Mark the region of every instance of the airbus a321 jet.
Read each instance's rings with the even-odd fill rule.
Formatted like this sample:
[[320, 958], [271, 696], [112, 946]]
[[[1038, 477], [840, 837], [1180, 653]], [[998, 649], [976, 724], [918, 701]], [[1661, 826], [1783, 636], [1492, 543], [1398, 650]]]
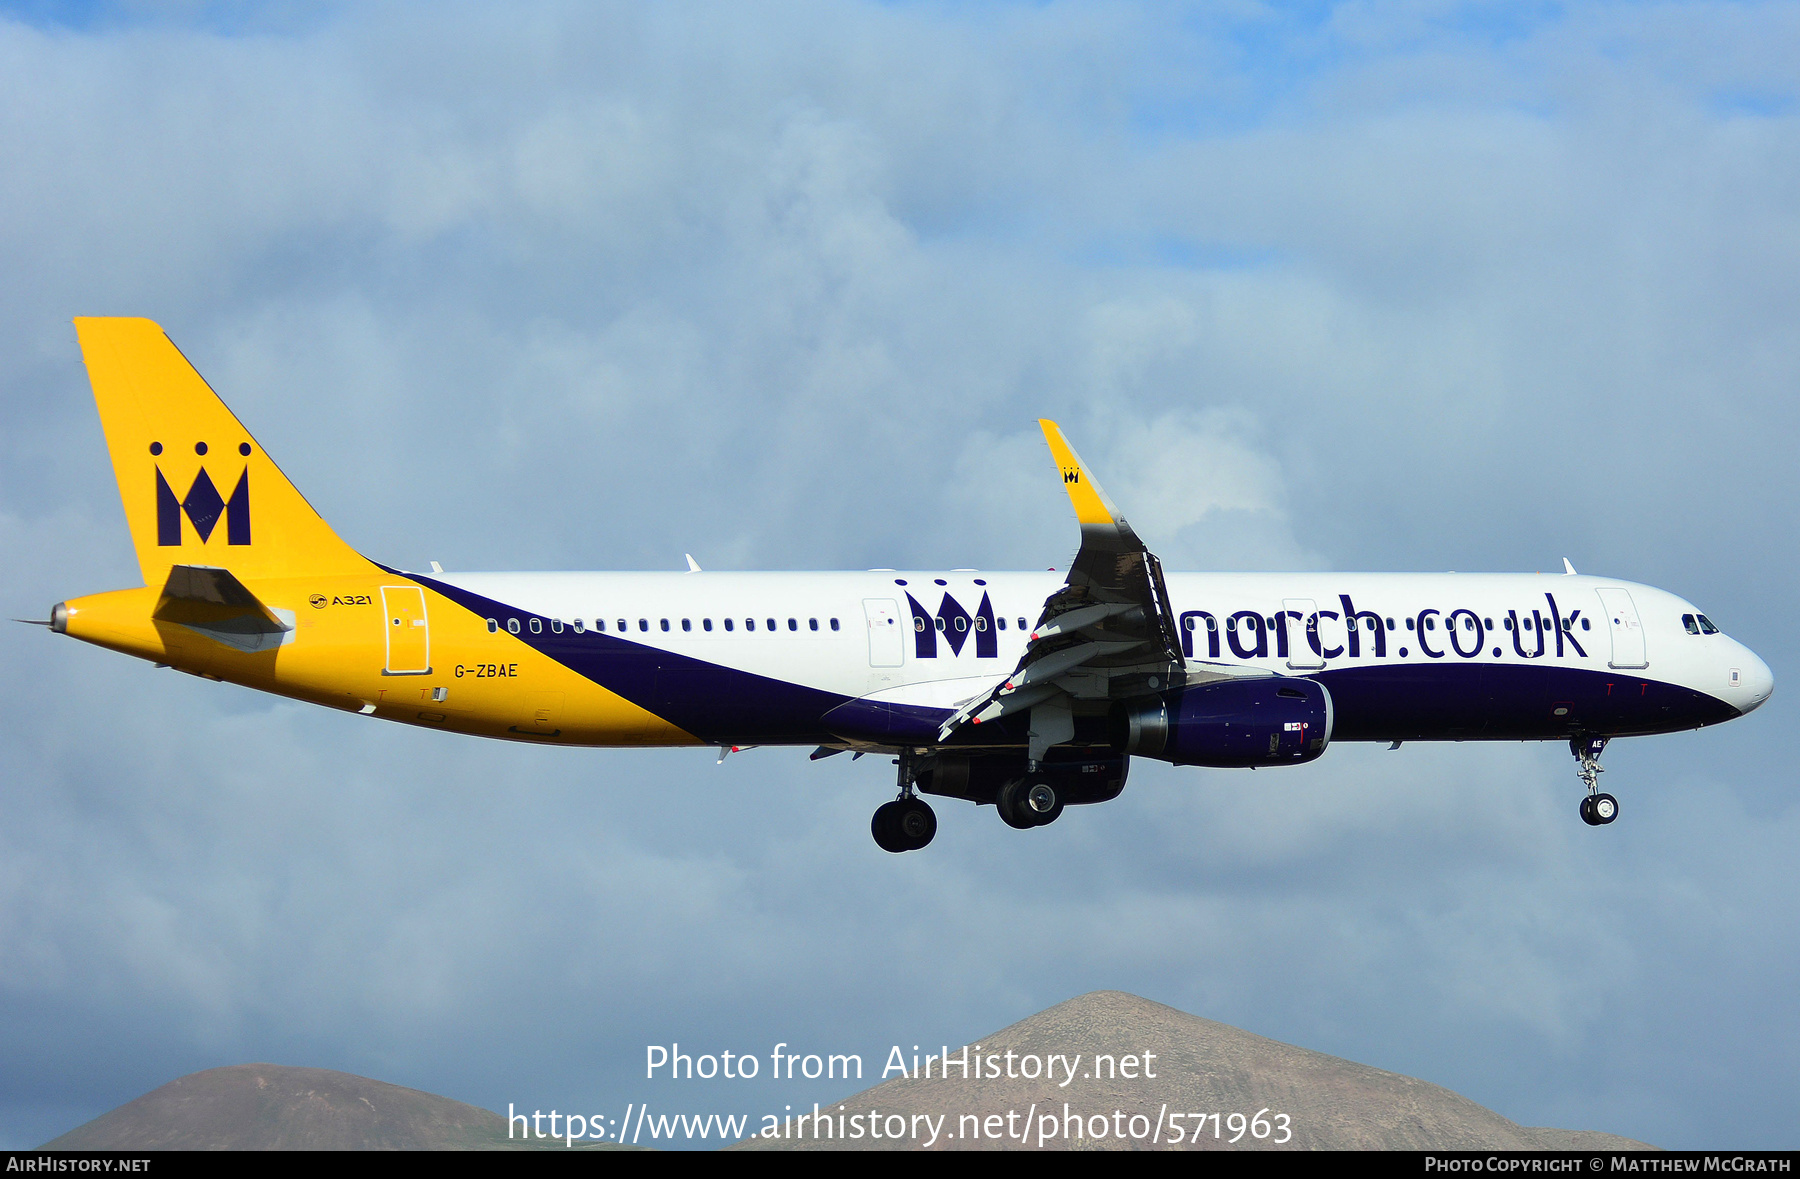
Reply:
[[457, 573], [404, 571], [367, 559], [338, 538], [154, 322], [131, 317], [75, 320], [145, 585], [57, 603], [48, 624], [55, 632], [208, 678], [421, 727], [522, 742], [606, 746], [814, 746], [813, 759], [847, 751], [891, 755], [898, 767], [897, 797], [875, 811], [871, 830], [886, 851], [924, 848], [938, 824], [922, 793], [994, 806], [1005, 823], [1020, 830], [1054, 822], [1068, 805], [1102, 803], [1121, 794], [1133, 756], [1198, 767], [1273, 767], [1314, 761], [1335, 741], [1566, 740], [1585, 788], [1580, 818], [1597, 827], [1617, 818], [1617, 799], [1598, 790], [1599, 758], [1609, 739], [1710, 726], [1756, 709], [1773, 690], [1769, 667], [1688, 601], [1653, 587], [1567, 571], [1563, 575], [1166, 573], [1051, 421], [1040, 423], [1081, 528], [1081, 547], [1066, 575], [964, 571], [799, 573]]

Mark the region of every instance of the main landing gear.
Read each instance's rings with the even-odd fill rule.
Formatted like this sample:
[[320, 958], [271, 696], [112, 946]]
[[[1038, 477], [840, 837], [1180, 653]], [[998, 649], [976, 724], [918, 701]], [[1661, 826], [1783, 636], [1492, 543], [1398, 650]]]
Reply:
[[1048, 782], [1027, 777], [1009, 783], [1001, 788], [996, 799], [996, 808], [1003, 821], [1015, 829], [1025, 829], [1049, 824], [1059, 817], [1064, 808], [1064, 801]]
[[877, 808], [872, 819], [871, 828], [874, 841], [885, 851], [896, 853], [922, 849], [932, 841], [938, 827], [934, 810], [914, 793], [912, 757], [903, 754], [897, 763], [899, 767], [899, 797]]
[[1591, 826], [1608, 825], [1618, 817], [1618, 802], [1614, 796], [1597, 790], [1598, 775], [1605, 769], [1598, 763], [1609, 738], [1576, 736], [1570, 739], [1570, 748], [1578, 763], [1578, 775], [1588, 791], [1580, 805], [1579, 812], [1583, 821]]

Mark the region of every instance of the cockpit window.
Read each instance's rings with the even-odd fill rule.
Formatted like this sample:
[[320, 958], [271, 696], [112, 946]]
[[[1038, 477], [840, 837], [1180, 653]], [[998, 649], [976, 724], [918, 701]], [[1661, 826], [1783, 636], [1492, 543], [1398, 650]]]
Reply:
[[1715, 634], [1720, 633], [1720, 629], [1704, 614], [1699, 614], [1697, 619], [1704, 634]]
[[1683, 625], [1689, 635], [1699, 635], [1701, 632], [1697, 621], [1693, 614], [1682, 614], [1682, 619]]

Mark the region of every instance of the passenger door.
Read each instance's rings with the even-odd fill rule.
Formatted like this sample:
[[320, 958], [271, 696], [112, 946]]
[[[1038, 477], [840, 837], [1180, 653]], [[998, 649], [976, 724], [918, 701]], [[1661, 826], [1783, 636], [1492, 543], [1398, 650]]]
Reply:
[[1609, 666], [1616, 669], [1639, 669], [1648, 667], [1646, 640], [1644, 630], [1629, 591], [1618, 587], [1606, 587], [1596, 589], [1603, 607], [1603, 620], [1610, 633], [1612, 654]]
[[423, 675], [430, 673], [429, 650], [429, 631], [423, 590], [415, 586], [386, 586], [381, 588], [384, 612], [383, 621], [386, 634], [384, 675]]

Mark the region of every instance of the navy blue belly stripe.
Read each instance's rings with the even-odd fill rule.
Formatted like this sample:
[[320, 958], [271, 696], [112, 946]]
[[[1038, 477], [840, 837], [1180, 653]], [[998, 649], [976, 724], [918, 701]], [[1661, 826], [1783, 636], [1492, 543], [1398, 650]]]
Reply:
[[[542, 654], [709, 744], [803, 744], [831, 739], [821, 719], [827, 712], [849, 701], [850, 697], [720, 666], [593, 631], [578, 634], [566, 625], [561, 633], [550, 633], [549, 619], [417, 573], [399, 573], [431, 588], [482, 618], [519, 618], [524, 631], [516, 637]], [[546, 624], [542, 633], [530, 634], [529, 621], [536, 616]]]
[[1335, 707], [1334, 740], [1552, 739], [1577, 733], [1622, 736], [1692, 729], [1734, 718], [1740, 713], [1721, 699], [1631, 672], [1503, 663], [1432, 663], [1414, 661], [1328, 670], [1311, 675], [1330, 689]]

